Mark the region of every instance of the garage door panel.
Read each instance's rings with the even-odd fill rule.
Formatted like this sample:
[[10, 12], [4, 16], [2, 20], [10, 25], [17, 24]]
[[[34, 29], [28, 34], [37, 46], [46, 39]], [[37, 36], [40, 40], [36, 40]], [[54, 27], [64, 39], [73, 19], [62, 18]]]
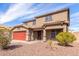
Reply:
[[13, 32], [13, 39], [16, 40], [26, 40], [26, 31], [16, 31], [18, 32]]

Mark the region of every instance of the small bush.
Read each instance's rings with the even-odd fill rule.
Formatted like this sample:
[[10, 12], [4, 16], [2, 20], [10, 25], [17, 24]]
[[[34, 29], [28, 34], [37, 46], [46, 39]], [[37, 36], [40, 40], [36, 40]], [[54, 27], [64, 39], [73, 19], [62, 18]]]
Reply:
[[52, 44], [52, 40], [48, 40], [47, 42], [50, 47]]
[[8, 36], [5, 36], [8, 34], [4, 35], [4, 31], [0, 30], [0, 47], [1, 49], [5, 49], [9, 46], [7, 45], [10, 44], [10, 41]]
[[9, 39], [8, 41], [5, 37], [4, 39], [0, 39], [0, 45], [1, 49], [6, 49], [8, 47], [9, 41]]
[[53, 48], [57, 48], [57, 45], [56, 47], [52, 40], [48, 40], [47, 42], [51, 49]]
[[76, 38], [72, 33], [68, 32], [62, 32], [57, 35], [56, 36], [57, 41], [62, 45], [66, 46], [70, 44], [68, 43], [73, 43], [76, 39]]

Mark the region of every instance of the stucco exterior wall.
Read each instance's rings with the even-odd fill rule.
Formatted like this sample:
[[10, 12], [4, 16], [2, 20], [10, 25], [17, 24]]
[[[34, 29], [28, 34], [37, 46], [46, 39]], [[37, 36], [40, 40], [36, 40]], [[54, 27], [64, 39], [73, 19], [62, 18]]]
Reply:
[[54, 14], [52, 15], [53, 21], [68, 21], [68, 11], [65, 11], [60, 13]]
[[33, 22], [28, 22], [26, 26], [31, 27], [33, 26]]
[[18, 27], [13, 30], [14, 31], [26, 31], [27, 29], [20, 27]]
[[56, 25], [54, 26], [48, 26], [44, 29], [60, 29], [64, 27], [60, 25]]
[[36, 21], [36, 26], [42, 26], [43, 25], [45, 20], [44, 17], [40, 17], [42, 18], [38, 18]]
[[63, 32], [67, 32], [68, 30], [68, 26], [67, 25], [63, 25]]
[[36, 27], [41, 26], [46, 23], [50, 23], [60, 21], [67, 21], [65, 22], [69, 21], [68, 18], [68, 11], [65, 11], [58, 13], [50, 15], [52, 16], [52, 21], [45, 22], [45, 17], [47, 16], [36, 18], [36, 23], [37, 24], [33, 25], [33, 20], [32, 22], [28, 22], [26, 26], [28, 25], [28, 26], [32, 27], [32, 26]]

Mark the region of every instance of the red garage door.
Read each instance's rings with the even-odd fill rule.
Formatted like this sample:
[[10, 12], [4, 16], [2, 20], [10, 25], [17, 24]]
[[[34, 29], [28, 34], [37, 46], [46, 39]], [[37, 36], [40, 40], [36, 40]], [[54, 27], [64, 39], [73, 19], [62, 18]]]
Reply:
[[26, 31], [17, 31], [13, 32], [13, 39], [16, 40], [26, 40]]

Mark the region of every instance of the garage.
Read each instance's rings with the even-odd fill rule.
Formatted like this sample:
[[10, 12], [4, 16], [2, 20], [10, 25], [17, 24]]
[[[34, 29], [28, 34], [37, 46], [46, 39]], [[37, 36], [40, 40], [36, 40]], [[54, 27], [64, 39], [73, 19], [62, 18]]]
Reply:
[[22, 41], [26, 40], [27, 34], [26, 36], [26, 31], [14, 31], [13, 34], [13, 40], [24, 40]]

